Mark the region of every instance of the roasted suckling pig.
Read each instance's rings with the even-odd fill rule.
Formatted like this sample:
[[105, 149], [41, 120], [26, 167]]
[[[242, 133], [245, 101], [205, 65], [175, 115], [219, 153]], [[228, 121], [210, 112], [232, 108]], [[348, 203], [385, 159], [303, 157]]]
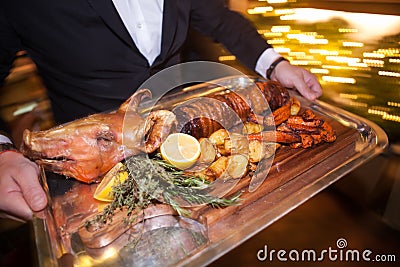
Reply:
[[48, 170], [89, 183], [97, 181], [117, 163], [125, 158], [142, 152], [151, 153], [159, 147], [175, 123], [175, 116], [168, 110], [158, 110], [151, 113], [144, 120], [136, 111], [142, 99], [146, 97], [151, 97], [151, 91], [143, 89], [135, 93], [114, 112], [95, 114], [48, 130], [33, 132], [25, 130], [21, 151], [30, 158], [37, 161]]
[[[89, 183], [97, 181], [117, 163], [128, 157], [142, 153], [151, 153], [158, 149], [173, 128], [198, 138], [208, 137], [220, 128], [230, 129], [241, 123], [247, 123], [248, 139], [263, 142], [273, 142], [289, 144], [293, 147], [310, 147], [323, 141], [332, 143], [336, 137], [334, 130], [327, 122], [319, 118], [310, 110], [306, 110], [299, 114], [300, 104], [296, 97], [291, 97], [288, 91], [277, 82], [265, 81], [257, 82], [255, 86], [234, 91], [224, 92], [205, 97], [192, 99], [170, 111], [166, 110], [153, 110], [145, 119], [137, 113], [138, 106], [143, 98], [152, 96], [150, 91], [145, 89], [137, 90], [116, 112], [95, 114], [45, 131], [33, 132], [25, 131], [23, 139], [22, 152], [31, 159], [36, 160], [48, 170]], [[258, 127], [262, 127], [265, 131], [252, 133]], [[250, 128], [250, 122], [255, 124]]]
[[[249, 120], [258, 120], [257, 116], [264, 114], [266, 121], [277, 120], [272, 124], [279, 124], [287, 119], [290, 114], [290, 96], [287, 90], [278, 83], [270, 81], [268, 82], [257, 82], [257, 87], [241, 89], [234, 92], [233, 91], [215, 94], [211, 95], [206, 98], [201, 98], [190, 101], [178, 106], [173, 111], [177, 116], [181, 132], [187, 133], [198, 138], [207, 137], [212, 133], [219, 129], [224, 128], [228, 129], [239, 123]], [[272, 111], [272, 114], [267, 114], [268, 111]]]

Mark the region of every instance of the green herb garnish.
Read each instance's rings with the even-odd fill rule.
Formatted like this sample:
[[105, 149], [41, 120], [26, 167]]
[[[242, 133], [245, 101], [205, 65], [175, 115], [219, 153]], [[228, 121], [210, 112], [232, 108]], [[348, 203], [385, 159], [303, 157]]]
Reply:
[[125, 169], [120, 171], [128, 171], [128, 178], [122, 183], [116, 185], [112, 187], [113, 201], [104, 208], [103, 212], [96, 216], [95, 222], [105, 223], [111, 221], [115, 210], [123, 208], [127, 210], [127, 214], [126, 223], [134, 222], [138, 210], [144, 209], [151, 204], [159, 203], [163, 202], [168, 204], [180, 214], [178, 215], [189, 216], [190, 212], [186, 207], [192, 205], [197, 205], [208, 204], [214, 207], [224, 207], [238, 204], [239, 200], [239, 193], [229, 198], [222, 198], [213, 196], [208, 193], [209, 181], [202, 178], [186, 174], [182, 171], [177, 169], [163, 160], [159, 155], [149, 158], [143, 155], [127, 158], [124, 163]]

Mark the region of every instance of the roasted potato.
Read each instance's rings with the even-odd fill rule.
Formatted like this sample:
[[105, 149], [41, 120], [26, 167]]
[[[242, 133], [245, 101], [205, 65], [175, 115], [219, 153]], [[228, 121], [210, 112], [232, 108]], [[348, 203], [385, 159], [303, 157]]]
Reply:
[[224, 152], [230, 155], [233, 154], [243, 154], [247, 155], [249, 152], [249, 146], [247, 137], [243, 135], [236, 133], [231, 133], [229, 138], [225, 139], [224, 146]]
[[263, 157], [263, 142], [258, 140], [251, 140], [249, 143], [249, 161], [253, 163], [256, 163], [260, 161]]
[[246, 155], [240, 154], [235, 154], [228, 157], [227, 171], [228, 177], [229, 178], [238, 179], [243, 177], [247, 174], [248, 168], [248, 158]]
[[229, 138], [229, 132], [225, 129], [219, 129], [211, 134], [208, 139], [214, 144], [217, 146], [221, 146], [224, 145], [225, 139]]
[[217, 150], [214, 144], [207, 138], [202, 138], [199, 140], [201, 152], [200, 156], [198, 160], [198, 163], [203, 164], [208, 164], [212, 163], [215, 159], [217, 155]]
[[300, 109], [301, 105], [300, 107], [300, 102], [297, 98], [293, 97], [291, 97], [290, 102], [291, 100], [290, 115], [297, 115], [299, 113]]
[[245, 122], [244, 125], [243, 130], [243, 134], [249, 134], [258, 133], [262, 131], [263, 130], [263, 126], [257, 123], [251, 122]]
[[279, 146], [279, 144], [272, 142], [263, 142], [259, 140], [251, 140], [249, 143], [249, 161], [253, 163], [256, 163], [260, 161], [264, 158], [268, 158], [274, 155], [274, 154], [276, 150]]
[[[221, 156], [215, 161], [207, 168], [206, 174], [215, 176], [217, 178], [222, 176], [225, 172], [227, 168], [228, 164], [228, 157], [224, 156]], [[211, 173], [209, 172], [210, 170], [211, 172]]]

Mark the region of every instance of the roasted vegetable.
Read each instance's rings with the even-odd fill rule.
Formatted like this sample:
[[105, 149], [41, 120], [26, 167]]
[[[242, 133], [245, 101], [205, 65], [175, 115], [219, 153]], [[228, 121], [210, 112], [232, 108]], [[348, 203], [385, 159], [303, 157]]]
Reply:
[[248, 155], [249, 150], [248, 141], [247, 137], [243, 135], [236, 133], [231, 133], [229, 137], [230, 138], [225, 139], [224, 146], [225, 155], [240, 154]]
[[228, 157], [227, 171], [228, 177], [224, 176], [223, 178], [228, 179], [230, 178], [237, 179], [244, 177], [247, 173], [248, 169], [248, 165], [249, 159], [248, 161], [248, 156], [241, 154], [235, 154]]
[[201, 151], [201, 153], [199, 158], [198, 161], [199, 164], [208, 164], [212, 163], [215, 159], [217, 154], [217, 151], [215, 146], [211, 141], [210, 139], [206, 138], [202, 138], [199, 140]]
[[263, 125], [253, 122], [245, 122], [244, 125], [243, 130], [243, 134], [247, 134], [258, 133], [262, 131], [263, 129]]
[[208, 167], [208, 170], [207, 175], [210, 175], [215, 178], [213, 179], [223, 176], [227, 168], [228, 162], [228, 157], [224, 156], [221, 156]]
[[295, 97], [291, 97], [290, 102], [291, 100], [290, 115], [297, 115], [299, 113], [301, 105], [300, 106], [300, 101], [296, 98]]
[[211, 134], [208, 139], [214, 144], [217, 146], [221, 146], [224, 145], [225, 141], [225, 139], [229, 138], [229, 132], [225, 129], [219, 129]]
[[252, 140], [250, 141], [249, 142], [249, 161], [253, 163], [257, 163], [263, 159], [264, 158], [268, 158], [274, 155], [276, 150], [277, 149], [278, 149], [280, 145], [276, 143], [272, 142], [265, 142], [258, 140]]

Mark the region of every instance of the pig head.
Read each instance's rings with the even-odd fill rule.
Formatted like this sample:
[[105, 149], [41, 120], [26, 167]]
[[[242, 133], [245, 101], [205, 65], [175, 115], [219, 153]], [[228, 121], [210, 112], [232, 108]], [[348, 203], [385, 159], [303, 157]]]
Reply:
[[114, 112], [96, 114], [58, 126], [48, 130], [33, 132], [25, 130], [21, 149], [22, 153], [31, 159], [36, 161], [50, 171], [88, 183], [99, 181], [105, 173], [124, 158], [141, 153], [151, 153], [157, 149], [175, 124], [175, 116], [170, 112], [165, 110], [153, 111], [144, 119], [136, 111], [143, 98], [151, 96], [151, 92], [145, 88], [135, 93]]

